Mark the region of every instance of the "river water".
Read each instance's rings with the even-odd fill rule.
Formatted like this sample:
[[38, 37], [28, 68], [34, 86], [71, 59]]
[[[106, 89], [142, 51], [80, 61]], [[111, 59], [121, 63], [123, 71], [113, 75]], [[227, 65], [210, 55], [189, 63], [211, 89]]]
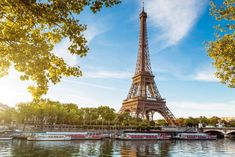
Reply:
[[79, 156], [90, 157], [110, 157], [108, 156], [117, 157], [178, 157], [235, 157], [235, 140], [226, 139], [222, 139], [211, 141], [185, 141], [173, 140], [151, 141], [121, 141], [106, 139], [108, 140], [92, 141], [74, 141], [52, 142], [46, 142], [40, 141], [36, 142], [23, 140], [3, 141], [0, 141], [0, 157], [6, 157], [10, 156], [19, 157], [73, 157]]

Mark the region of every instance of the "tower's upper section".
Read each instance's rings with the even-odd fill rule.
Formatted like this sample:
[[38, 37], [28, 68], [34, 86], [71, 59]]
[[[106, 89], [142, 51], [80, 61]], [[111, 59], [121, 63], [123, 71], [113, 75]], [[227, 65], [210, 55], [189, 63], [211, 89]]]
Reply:
[[140, 18], [140, 25], [139, 42], [138, 55], [136, 67], [135, 74], [135, 76], [141, 74], [152, 74], [151, 66], [150, 61], [148, 45], [147, 28], [146, 19], [147, 21], [147, 14], [144, 10], [144, 6], [142, 10], [142, 11], [139, 16]]

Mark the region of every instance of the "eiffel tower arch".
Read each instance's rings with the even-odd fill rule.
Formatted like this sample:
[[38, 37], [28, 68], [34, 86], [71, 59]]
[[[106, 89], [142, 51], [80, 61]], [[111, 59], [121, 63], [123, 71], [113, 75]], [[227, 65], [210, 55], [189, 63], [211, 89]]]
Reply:
[[149, 120], [153, 120], [153, 116], [155, 112], [161, 114], [168, 123], [172, 125], [176, 125], [176, 121], [174, 116], [171, 112], [166, 105], [166, 101], [161, 96], [157, 88], [151, 68], [149, 53], [148, 45], [147, 30], [147, 26], [146, 22], [147, 18], [147, 14], [143, 9], [140, 15], [140, 27], [139, 42], [138, 55], [135, 72], [134, 76], [132, 79], [132, 84], [129, 91], [127, 98], [123, 101], [122, 106], [119, 113], [125, 112], [129, 112], [133, 115], [140, 118]]

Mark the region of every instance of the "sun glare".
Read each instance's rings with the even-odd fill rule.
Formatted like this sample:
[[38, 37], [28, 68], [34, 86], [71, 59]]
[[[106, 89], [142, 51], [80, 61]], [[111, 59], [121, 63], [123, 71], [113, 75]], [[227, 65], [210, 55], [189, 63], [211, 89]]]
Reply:
[[9, 75], [2, 78], [0, 78], [0, 102], [6, 104], [10, 106], [14, 106], [17, 102], [20, 102], [30, 100], [30, 96], [27, 92], [27, 83], [25, 82], [20, 81], [18, 76], [16, 75], [18, 74], [12, 73], [14, 74], [9, 74]]

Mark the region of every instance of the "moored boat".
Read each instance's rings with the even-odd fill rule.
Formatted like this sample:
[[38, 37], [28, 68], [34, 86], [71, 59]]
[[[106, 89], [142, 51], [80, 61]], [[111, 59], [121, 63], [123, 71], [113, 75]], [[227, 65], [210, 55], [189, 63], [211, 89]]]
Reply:
[[13, 139], [12, 135], [8, 132], [3, 132], [1, 133], [0, 134], [0, 140], [12, 140]]
[[47, 135], [63, 135], [70, 136], [72, 140], [99, 140], [103, 138], [101, 137], [103, 137], [101, 133], [93, 132], [46, 132]]
[[56, 135], [40, 134], [34, 134], [32, 135], [28, 137], [27, 136], [27, 140], [32, 141], [67, 141], [71, 140], [71, 136], [61, 135]]
[[217, 136], [215, 135], [211, 135], [204, 133], [179, 133], [173, 138], [183, 140], [216, 140], [217, 138]]
[[11, 140], [14, 139], [10, 136], [1, 136], [0, 134], [0, 141], [3, 140]]
[[150, 132], [124, 132], [118, 135], [116, 135], [116, 139], [123, 140], [166, 140], [171, 139], [171, 135], [167, 133], [157, 132], [158, 133]]
[[26, 138], [32, 135], [32, 133], [30, 132], [21, 132], [17, 133], [18, 132], [12, 134], [13, 139], [28, 139]]

